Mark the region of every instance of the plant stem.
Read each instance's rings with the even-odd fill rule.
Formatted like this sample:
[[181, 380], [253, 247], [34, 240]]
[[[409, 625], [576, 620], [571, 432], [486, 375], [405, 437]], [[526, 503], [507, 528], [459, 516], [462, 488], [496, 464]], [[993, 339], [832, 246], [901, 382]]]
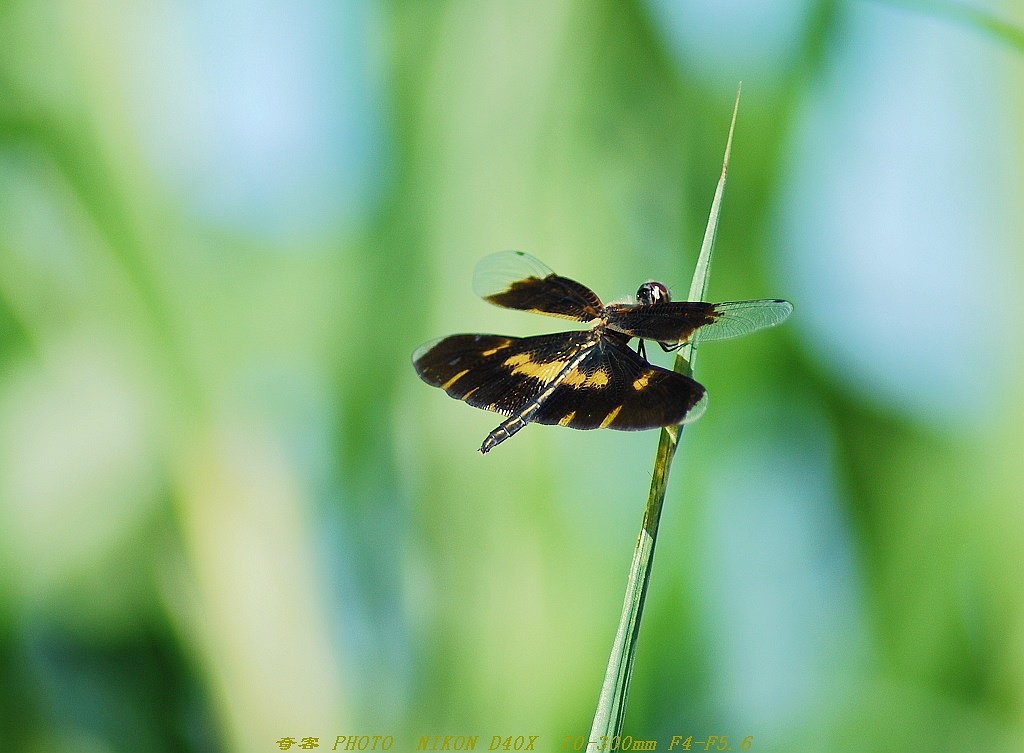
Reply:
[[[653, 564], [654, 552], [670, 467], [675, 454], [682, 425], [662, 429], [657, 451], [650, 493], [632, 562], [621, 615], [587, 746], [587, 751], [608, 750], [614, 739], [621, 735], [640, 624]], [[738, 89], [724, 157], [721, 176], [717, 186], [702, 244], [687, 300], [699, 301], [704, 299], [709, 276], [711, 258], [727, 175], [729, 158], [740, 95]], [[691, 377], [696, 353], [696, 336], [680, 349], [675, 361], [674, 370]]]

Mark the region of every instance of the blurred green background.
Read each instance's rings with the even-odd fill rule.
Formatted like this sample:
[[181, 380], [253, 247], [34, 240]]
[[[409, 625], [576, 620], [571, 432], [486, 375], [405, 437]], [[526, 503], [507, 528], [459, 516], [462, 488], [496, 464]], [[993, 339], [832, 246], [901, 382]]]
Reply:
[[625, 731], [666, 748], [671, 735], [754, 737], [753, 751], [1024, 751], [1024, 389], [1022, 223], [1024, 161], [1024, 9], [1019, 3], [915, 4], [685, 0], [472, 2], [7, 0], [0, 4], [0, 739], [5, 751], [262, 751], [284, 738], [391, 735], [402, 752], [432, 735], [537, 735], [546, 751], [589, 731], [649, 483], [658, 433], [577, 432], [533, 425], [483, 458], [475, 450], [500, 417], [455, 402], [416, 379], [409, 355], [422, 341], [460, 331], [529, 335], [562, 329], [560, 321], [488, 307], [470, 289], [475, 261], [502, 248], [525, 250], [612, 301], [651, 277], [686, 291], [715, 186], [737, 82], [744, 87], [710, 290], [711, 300], [787, 297], [797, 311], [780, 329], [703, 348], [697, 375], [712, 395], [706, 417], [687, 429], [672, 473]]

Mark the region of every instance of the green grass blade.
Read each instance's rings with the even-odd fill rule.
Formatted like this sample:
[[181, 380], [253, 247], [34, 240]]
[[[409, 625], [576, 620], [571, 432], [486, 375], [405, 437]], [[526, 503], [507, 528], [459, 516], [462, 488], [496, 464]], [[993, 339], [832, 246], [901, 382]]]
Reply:
[[[620, 620], [607, 668], [588, 742], [587, 751], [608, 750], [614, 738], [621, 735], [641, 618], [653, 563], [654, 551], [670, 466], [675, 453], [681, 426], [671, 426], [662, 430], [656, 457], [652, 482], [642, 526], [632, 561]], [[688, 295], [688, 301], [703, 300], [707, 288], [713, 246], [717, 230], [740, 94], [738, 89], [728, 137], [721, 176], [717, 186], [700, 252]], [[692, 341], [679, 350], [675, 363], [675, 370], [688, 376], [692, 374], [696, 343]]]

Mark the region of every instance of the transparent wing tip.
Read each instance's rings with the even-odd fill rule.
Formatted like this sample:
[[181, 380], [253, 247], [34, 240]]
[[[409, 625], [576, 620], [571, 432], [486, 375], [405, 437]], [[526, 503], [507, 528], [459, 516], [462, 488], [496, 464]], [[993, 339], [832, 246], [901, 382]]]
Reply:
[[473, 278], [473, 290], [479, 297], [484, 298], [506, 291], [515, 282], [533, 277], [542, 279], [554, 273], [548, 266], [526, 252], [513, 250], [505, 250], [488, 255], [479, 261], [475, 268]]
[[776, 326], [784, 322], [793, 313], [793, 305], [788, 301], [780, 299], [763, 299], [759, 300], [721, 303], [714, 306], [719, 317], [714, 322], [697, 330], [697, 339], [702, 342], [729, 339]]
[[706, 390], [700, 399], [687, 413], [681, 423], [684, 424], [688, 424], [697, 420], [703, 416], [708, 406], [709, 398]]

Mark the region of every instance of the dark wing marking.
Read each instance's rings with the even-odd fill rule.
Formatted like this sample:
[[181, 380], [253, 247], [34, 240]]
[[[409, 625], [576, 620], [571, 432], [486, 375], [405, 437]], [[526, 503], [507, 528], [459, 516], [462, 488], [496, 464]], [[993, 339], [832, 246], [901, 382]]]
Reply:
[[714, 320], [715, 304], [702, 302], [661, 302], [650, 304], [609, 304], [606, 308], [608, 319], [608, 327], [631, 336], [664, 342], [679, 342], [687, 340], [698, 328], [711, 324]]
[[523, 338], [480, 334], [463, 334], [446, 337], [422, 345], [413, 353], [413, 365], [420, 377], [429, 384], [443, 389], [451, 397], [462, 400], [475, 407], [508, 415], [517, 413], [530, 403], [564, 368], [570, 359], [592, 340], [592, 331], [585, 330]]
[[473, 284], [474, 290], [479, 296], [496, 305], [512, 309], [528, 311], [580, 321], [588, 322], [603, 315], [604, 307], [596, 294], [581, 283], [557, 275], [543, 263], [526, 253], [517, 251], [502, 251], [483, 258], [475, 267]]
[[609, 428], [619, 430], [642, 430], [689, 422], [701, 416], [706, 406], [706, 391], [699, 383], [681, 374], [652, 365], [642, 359], [624, 343], [614, 338], [602, 337], [576, 367], [547, 396], [531, 420], [543, 424], [557, 424], [577, 429]]
[[609, 328], [639, 338], [671, 343], [686, 342], [696, 331], [700, 341], [721, 340], [739, 336], [780, 324], [789, 316], [793, 309], [789, 302], [776, 299], [720, 303], [692, 302], [663, 302], [646, 305], [626, 304], [610, 304], [606, 307]]

